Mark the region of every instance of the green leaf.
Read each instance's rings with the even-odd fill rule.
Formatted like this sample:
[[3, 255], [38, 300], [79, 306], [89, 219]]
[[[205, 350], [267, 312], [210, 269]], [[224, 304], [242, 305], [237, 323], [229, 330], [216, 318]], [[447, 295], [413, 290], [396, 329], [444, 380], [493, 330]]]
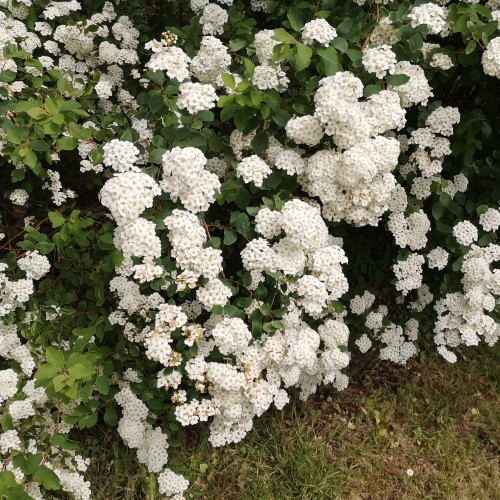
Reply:
[[397, 86], [402, 85], [406, 83], [410, 80], [409, 76], [405, 74], [394, 74], [396, 75], [391, 75], [386, 77], [386, 79], [387, 83], [393, 86]]
[[408, 40], [409, 45], [410, 49], [412, 52], [416, 52], [420, 50], [422, 48], [423, 44], [423, 39], [421, 34], [419, 33], [415, 33], [415, 34], [411, 36]]
[[152, 151], [149, 156], [148, 161], [152, 163], [159, 164], [163, 163], [162, 162], [162, 157], [165, 153], [167, 149], [160, 148]]
[[78, 143], [78, 139], [75, 137], [71, 137], [65, 136], [57, 140], [56, 146], [56, 150], [57, 152], [62, 151], [69, 151], [73, 150], [77, 147]]
[[54, 472], [44, 465], [40, 465], [36, 470], [33, 475], [33, 481], [41, 484], [45, 489], [52, 490], [60, 490], [60, 481], [58, 477]]
[[477, 46], [477, 45], [476, 41], [472, 40], [470, 40], [467, 45], [465, 49], [465, 54], [469, 54], [475, 51]]
[[59, 212], [55, 211], [53, 212], [49, 212], [48, 215], [49, 219], [52, 223], [52, 227], [54, 228], [61, 227], [65, 222], [65, 217]]
[[291, 35], [284, 29], [283, 28], [279, 28], [274, 30], [274, 35], [273, 39], [283, 43], [292, 44], [296, 44], [297, 42], [295, 38]]
[[452, 227], [446, 224], [438, 223], [436, 225], [437, 230], [442, 233], [449, 234], [453, 233], [452, 232]]
[[67, 435], [58, 433], [56, 433], [51, 436], [50, 440], [53, 445], [59, 448], [67, 450], [72, 450], [77, 448], [78, 444], [69, 440]]
[[338, 37], [332, 41], [332, 45], [338, 50], [343, 53], [346, 53], [348, 49], [348, 45], [347, 41], [344, 38]]
[[218, 248], [220, 248], [221, 242], [221, 238], [217, 237], [211, 237], [206, 243], [207, 247]]
[[246, 75], [250, 78], [253, 77], [254, 72], [255, 70], [255, 66], [251, 60], [247, 58], [245, 58], [243, 62], [244, 62], [245, 71]]
[[443, 216], [444, 212], [444, 210], [443, 206], [439, 203], [435, 203], [432, 208], [432, 214], [434, 218], [434, 219], [438, 220], [439, 219]]
[[35, 454], [28, 453], [26, 457], [27, 473], [32, 474], [40, 464], [43, 458], [43, 453], [39, 453]]
[[272, 118], [279, 126], [284, 127], [285, 127], [287, 123], [290, 119], [291, 118], [291, 114], [287, 111], [283, 109], [281, 109], [276, 112], [272, 114]]
[[68, 372], [71, 377], [77, 380], [85, 379], [89, 379], [95, 372], [95, 367], [91, 365], [87, 365], [82, 363], [76, 363], [76, 364], [68, 368]]
[[17, 79], [17, 73], [14, 72], [10, 70], [5, 70], [1, 72], [0, 73], [0, 81], [3, 82], [9, 83]]
[[222, 80], [227, 87], [231, 89], [235, 89], [236, 85], [235, 80], [233, 75], [229, 73], [222, 73], [221, 76]]
[[36, 167], [38, 159], [37, 160], [37, 155], [29, 148], [27, 148], [24, 154], [23, 159], [24, 163], [32, 169]]
[[17, 130], [13, 127], [10, 127], [5, 129], [6, 135], [9, 141], [10, 141], [15, 144], [20, 144], [23, 142]]
[[244, 209], [250, 204], [251, 198], [249, 191], [245, 188], [239, 188], [234, 198], [235, 203], [240, 209]]
[[299, 9], [295, 8], [291, 7], [288, 12], [287, 17], [293, 30], [298, 31], [300, 31], [303, 26], [304, 26], [304, 22], [301, 14]]
[[237, 237], [235, 233], [232, 231], [226, 229], [225, 231], [224, 229], [224, 238], [223, 243], [226, 245], [231, 245], [237, 241]]
[[353, 26], [353, 21], [352, 19], [347, 17], [336, 27], [336, 31], [340, 34], [345, 36], [346, 35], [350, 32]]
[[46, 141], [42, 140], [35, 140], [30, 143], [30, 148], [34, 151], [38, 151], [38, 152], [42, 151], [46, 151], [49, 147], [48, 143]]
[[261, 131], [256, 134], [251, 143], [251, 145], [253, 149], [256, 154], [259, 154], [265, 151], [268, 147], [269, 143], [269, 139], [268, 135], [265, 131]]
[[60, 350], [56, 349], [52, 347], [47, 347], [45, 351], [45, 353], [46, 361], [51, 364], [58, 367], [62, 368], [65, 364], [65, 359], [64, 352]]
[[296, 71], [301, 71], [305, 69], [310, 65], [311, 59], [313, 53], [312, 49], [308, 46], [303, 44], [297, 44], [296, 50], [296, 54], [294, 58], [294, 62]]
[[105, 423], [106, 423], [110, 426], [114, 426], [117, 424], [118, 420], [118, 415], [115, 407], [111, 405], [107, 405], [106, 408], [103, 418]]
[[58, 374], [60, 369], [58, 366], [46, 363], [39, 366], [35, 375], [36, 380], [41, 381], [50, 380], [54, 378]]
[[363, 90], [363, 96], [366, 97], [370, 97], [370, 96], [378, 93], [382, 90], [380, 86], [381, 85], [372, 84], [371, 85], [367, 85]]
[[109, 393], [110, 387], [109, 382], [107, 378], [99, 375], [96, 378], [95, 384], [98, 391], [102, 394], [106, 395]]
[[62, 78], [57, 81], [57, 87], [60, 93], [63, 94], [67, 91], [69, 85], [69, 81], [65, 78]]
[[48, 117], [49, 115], [43, 108], [35, 106], [27, 110], [26, 111], [29, 116], [35, 120], [40, 120]]

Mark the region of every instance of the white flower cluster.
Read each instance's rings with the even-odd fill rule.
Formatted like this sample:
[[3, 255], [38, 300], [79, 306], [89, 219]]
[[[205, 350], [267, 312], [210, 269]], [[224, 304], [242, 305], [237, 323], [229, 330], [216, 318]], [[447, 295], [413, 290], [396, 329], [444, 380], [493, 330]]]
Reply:
[[216, 4], [210, 2], [203, 10], [202, 16], [200, 17], [199, 21], [202, 26], [202, 30], [204, 35], [219, 35], [223, 34], [224, 30], [224, 26], [228, 19], [228, 15], [227, 11]]
[[256, 66], [252, 78], [252, 83], [260, 90], [275, 89], [282, 92], [287, 88], [289, 81], [285, 73], [278, 67], [277, 69], [267, 64], [266, 65]]
[[391, 324], [383, 329], [380, 335], [380, 340], [387, 345], [380, 352], [380, 358], [383, 360], [389, 360], [399, 364], [405, 365], [408, 359], [416, 354], [416, 348], [413, 342], [407, 341], [402, 326]]
[[429, 127], [432, 132], [436, 134], [440, 134], [444, 136], [451, 136], [453, 133], [453, 126], [459, 123], [460, 119], [460, 114], [458, 108], [450, 107], [444, 107], [440, 106], [440, 107], [431, 112], [425, 122], [427, 127]]
[[[167, 435], [163, 433], [159, 427], [153, 428], [146, 420], [149, 413], [148, 409], [140, 399], [134, 395], [129, 386], [125, 385], [115, 396], [116, 402], [122, 407], [123, 415], [119, 422], [118, 428], [118, 432], [130, 448], [137, 448], [137, 457], [140, 462], [146, 465], [150, 473], [160, 473], [158, 477], [158, 482], [160, 489], [166, 490], [164, 483], [164, 477], [172, 472], [168, 469], [163, 469], [168, 461], [168, 446]], [[177, 482], [183, 476], [178, 476]], [[174, 484], [169, 487], [175, 489]], [[184, 488], [178, 492], [183, 492]]]
[[7, 325], [0, 321], [0, 357], [9, 360], [13, 360], [19, 363], [22, 371], [27, 377], [31, 376], [36, 366], [35, 362], [31, 353], [30, 346], [31, 345], [22, 343], [20, 338], [18, 335], [18, 328], [14, 325]]
[[456, 239], [459, 244], [463, 246], [469, 246], [478, 239], [478, 231], [476, 227], [469, 221], [462, 221], [453, 226], [453, 235]]
[[405, 259], [397, 262], [393, 267], [394, 272], [397, 278], [396, 289], [402, 292], [403, 295], [407, 295], [409, 291], [417, 289], [421, 286], [423, 277], [422, 274], [422, 267], [425, 261], [424, 256], [415, 253], [410, 255]]
[[[442, 179], [440, 175], [443, 165], [444, 157], [452, 153], [449, 139], [436, 135], [450, 136], [453, 132], [453, 126], [460, 121], [460, 114], [457, 108], [449, 107], [438, 107], [428, 115], [425, 123], [426, 127], [416, 129], [411, 134], [407, 144], [417, 146], [416, 150], [410, 154], [408, 163], [400, 168], [400, 173], [405, 176], [411, 173], [420, 174], [413, 178], [410, 193], [418, 200], [423, 200], [431, 196], [431, 187], [433, 182], [441, 183]], [[458, 192], [465, 192], [468, 184], [467, 178], [462, 174], [457, 174], [452, 181], [448, 181], [444, 191], [452, 197]]]
[[60, 181], [60, 176], [59, 172], [54, 171], [50, 169], [47, 169], [47, 175], [49, 179], [48, 181], [44, 183], [42, 187], [51, 191], [52, 193], [52, 200], [55, 205], [60, 206], [69, 199], [75, 198], [76, 194], [72, 190], [68, 189], [63, 189], [62, 183]]
[[401, 99], [401, 105], [404, 107], [410, 107], [417, 104], [427, 105], [428, 99], [433, 96], [432, 90], [425, 75], [424, 71], [419, 65], [412, 64], [408, 61], [401, 61], [396, 64], [396, 66], [393, 73], [407, 75], [410, 79], [404, 84], [396, 86], [389, 85], [388, 88], [398, 94]]
[[493, 76], [500, 79], [500, 37], [496, 37], [489, 41], [484, 52], [482, 56], [482, 62], [484, 73], [487, 75]]
[[48, 258], [40, 254], [38, 250], [33, 251], [28, 251], [25, 256], [17, 261], [18, 267], [25, 272], [27, 278], [34, 280], [39, 280], [49, 272], [51, 266]]
[[469, 346], [478, 345], [482, 339], [485, 343], [491, 346], [497, 342], [500, 336], [500, 326], [490, 314], [494, 309], [500, 294], [500, 271], [496, 268], [493, 272], [490, 268], [500, 260], [500, 249], [498, 245], [491, 244], [486, 247], [472, 246], [465, 256], [462, 266], [463, 277], [462, 282], [464, 293], [449, 293], [444, 298], [437, 301], [434, 307], [438, 315], [434, 328], [435, 335], [434, 340], [441, 355], [450, 362], [456, 362], [456, 356], [448, 347], [455, 348], [462, 344]]
[[195, 277], [203, 276], [209, 279], [215, 279], [222, 269], [222, 256], [220, 250], [213, 248], [204, 248], [203, 246], [207, 239], [206, 233], [199, 219], [194, 214], [187, 211], [175, 209], [170, 216], [167, 217], [164, 222], [169, 231], [168, 236], [171, 246], [171, 255], [175, 260], [178, 267], [191, 274]]
[[17, 375], [15, 371], [11, 369], [4, 370], [0, 370], [0, 404], [13, 397], [17, 394], [17, 385], [19, 380]]
[[380, 45], [378, 46], [372, 47], [365, 50], [362, 57], [362, 62], [363, 66], [367, 72], [375, 74], [380, 80], [388, 74], [393, 74], [397, 63], [396, 54], [394, 53], [389, 45]]
[[242, 177], [244, 182], [247, 183], [253, 182], [258, 187], [262, 187], [264, 180], [272, 171], [267, 163], [256, 155], [252, 155], [252, 156], [245, 158], [237, 165], [236, 171], [237, 177]]
[[131, 171], [137, 172], [141, 170], [135, 166], [139, 155], [139, 150], [131, 141], [122, 141], [117, 139], [113, 139], [103, 146], [103, 164], [120, 173]]
[[195, 114], [200, 111], [213, 108], [217, 99], [217, 95], [215, 89], [212, 84], [207, 84], [188, 82], [184, 82], [179, 87], [180, 93], [177, 102], [178, 109], [186, 109], [191, 114]]
[[339, 72], [320, 81], [320, 86], [315, 95], [315, 115], [290, 119], [286, 127], [287, 135], [296, 142], [313, 146], [320, 142], [324, 131], [343, 152], [327, 149], [318, 151], [309, 158], [304, 169], [296, 151], [278, 154], [279, 160], [276, 165], [292, 173], [300, 173], [299, 181], [310, 195], [319, 197], [323, 205], [323, 216], [330, 220], [345, 220], [356, 225], [377, 225], [381, 215], [388, 209], [391, 195], [398, 185], [391, 171], [397, 166], [400, 149], [399, 143], [396, 139], [380, 136], [390, 130], [403, 128], [405, 121], [405, 110], [401, 107], [399, 95], [391, 91], [382, 91], [361, 102], [363, 86], [360, 80], [350, 72]]
[[111, 179], [107, 180], [100, 192], [99, 196], [102, 204], [110, 210], [112, 216], [119, 225], [127, 223], [134, 222], [143, 212], [147, 208], [152, 207], [154, 198], [162, 193], [158, 185], [152, 177], [142, 172], [129, 171], [122, 174], [116, 174]]
[[189, 78], [189, 64], [191, 60], [181, 48], [167, 44], [165, 40], [158, 41], [156, 40], [152, 40], [145, 45], [145, 49], [153, 52], [150, 61], [145, 65], [155, 72], [156, 70], [166, 71], [168, 77], [172, 79], [176, 79], [181, 82]]
[[448, 54], [440, 53], [436, 53], [432, 55], [430, 63], [429, 63], [431, 67], [437, 68], [441, 69], [445, 71], [452, 68], [454, 64], [451, 58]]
[[391, 21], [389, 17], [382, 17], [371, 33], [369, 40], [370, 43], [376, 45], [393, 45], [397, 43], [400, 39], [401, 35], [398, 29], [392, 25]]
[[320, 142], [324, 135], [323, 129], [320, 122], [314, 116], [306, 115], [307, 116], [294, 117], [288, 121], [285, 128], [287, 136], [298, 144], [304, 144], [310, 146], [315, 146]]
[[[249, 242], [241, 253], [243, 264], [247, 270], [260, 272], [281, 270], [285, 275], [300, 276], [294, 287], [298, 295], [298, 303], [303, 307], [305, 312], [315, 317], [319, 317], [329, 301], [339, 299], [348, 289], [347, 281], [342, 271], [341, 265], [346, 263], [347, 259], [344, 252], [339, 246], [332, 244], [325, 224], [322, 219], [318, 208], [298, 199], [294, 199], [285, 203], [280, 212], [272, 211], [265, 207], [260, 210], [256, 217], [256, 228], [265, 238], [257, 238]], [[273, 239], [283, 231], [285, 236], [271, 246], [266, 238]], [[311, 274], [305, 274], [306, 263]]]
[[396, 243], [399, 247], [404, 248], [407, 246], [413, 251], [423, 249], [427, 243], [427, 234], [431, 228], [430, 220], [422, 209], [407, 216], [406, 218], [403, 212], [395, 212], [389, 217], [388, 228], [395, 237]]
[[17, 205], [24, 206], [27, 202], [29, 198], [29, 196], [27, 192], [23, 189], [15, 189], [10, 193], [9, 198], [11, 202]]
[[327, 47], [333, 39], [337, 37], [337, 32], [325, 19], [319, 18], [308, 22], [304, 25], [301, 31], [302, 41], [305, 45], [312, 45], [315, 41], [319, 44]]
[[411, 21], [411, 26], [416, 27], [422, 25], [426, 25], [429, 29], [430, 33], [435, 34], [440, 34], [445, 30], [447, 13], [446, 9], [434, 3], [425, 3], [417, 6], [412, 9], [408, 16]]
[[231, 63], [231, 57], [226, 46], [218, 39], [212, 36], [204, 36], [201, 41], [199, 50], [196, 55], [192, 60], [190, 67], [190, 71], [201, 83], [208, 84], [216, 84], [221, 74], [227, 71]]
[[485, 232], [493, 232], [497, 231], [500, 226], [500, 210], [492, 208], [488, 208], [486, 211], [479, 216], [479, 222]]
[[269, 62], [273, 55], [273, 50], [275, 46], [280, 43], [276, 40], [274, 40], [274, 30], [261, 30], [255, 34], [254, 41], [254, 46], [256, 51], [256, 55], [261, 65], [269, 64]]
[[427, 254], [427, 262], [429, 268], [434, 269], [443, 270], [446, 266], [448, 262], [449, 257], [449, 253], [443, 248], [438, 246], [432, 250]]
[[[115, 153], [116, 148], [123, 147], [119, 143], [124, 141], [118, 141], [107, 151], [110, 153], [109, 162], [119, 166], [127, 164], [127, 168], [118, 168], [123, 172], [106, 181], [99, 194], [101, 203], [108, 208], [118, 225], [114, 235], [113, 242], [116, 248], [122, 251], [124, 258], [143, 257], [143, 263], [132, 268], [130, 274], [135, 270], [135, 277], [142, 282], [150, 281], [162, 275], [162, 268], [154, 264], [153, 259], [161, 257], [161, 240], [156, 234], [156, 227], [153, 222], [140, 217], [145, 209], [151, 207], [155, 196], [161, 194], [161, 190], [155, 180], [135, 167], [132, 162], [133, 154], [124, 162]], [[126, 143], [126, 149], [131, 150], [133, 146], [138, 151], [132, 143]]]
[[160, 184], [161, 188], [168, 193], [174, 202], [179, 199], [186, 209], [194, 213], [206, 211], [215, 200], [215, 195], [220, 189], [221, 184], [217, 176], [205, 169], [207, 161], [202, 151], [193, 147], [188, 147], [182, 148], [176, 147], [162, 156], [163, 174], [163, 178]]

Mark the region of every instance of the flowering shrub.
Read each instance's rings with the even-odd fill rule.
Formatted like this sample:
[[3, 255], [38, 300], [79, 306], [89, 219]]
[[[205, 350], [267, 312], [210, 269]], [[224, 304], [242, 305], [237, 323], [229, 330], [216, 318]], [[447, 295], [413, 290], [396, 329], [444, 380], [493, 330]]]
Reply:
[[99, 420], [114, 428], [158, 480], [160, 493], [179, 500], [189, 483], [167, 463], [179, 426], [208, 422], [214, 447], [242, 440], [255, 419], [272, 406], [283, 409], [295, 389], [304, 400], [323, 383], [345, 389], [353, 350], [403, 364], [423, 349], [436, 349], [447, 362], [455, 362], [458, 347], [498, 342], [499, 251], [496, 232], [500, 224], [498, 157], [500, 48], [499, 1], [348, 1], [202, 0], [159, 2], [143, 0], [110, 3], [102, 0], [1, 0], [0, 5], [0, 118], [2, 209], [0, 224], [0, 456], [0, 491], [10, 498], [43, 498], [46, 490], [64, 490], [79, 499], [90, 499], [92, 487], [84, 477], [90, 458], [81, 456], [70, 430], [92, 428]]

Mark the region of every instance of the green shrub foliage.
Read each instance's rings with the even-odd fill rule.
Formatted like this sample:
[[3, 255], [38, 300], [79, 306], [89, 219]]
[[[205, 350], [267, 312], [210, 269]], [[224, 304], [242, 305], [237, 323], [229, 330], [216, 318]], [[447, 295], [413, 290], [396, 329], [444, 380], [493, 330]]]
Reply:
[[498, 79], [500, 75], [499, 1], [317, 0], [193, 0], [189, 1], [1, 0], [0, 5], [0, 125], [2, 206], [0, 222], [0, 493], [10, 498], [44, 498], [48, 491], [63, 490], [82, 500], [91, 498], [92, 486], [84, 477], [90, 458], [79, 455], [76, 430], [104, 425], [114, 428], [158, 480], [160, 494], [180, 500], [189, 483], [175, 463], [168, 463], [168, 448], [178, 446], [178, 428], [206, 421], [214, 447], [242, 440], [256, 418], [272, 406], [283, 409], [293, 391], [304, 400], [324, 383], [341, 390], [347, 387], [351, 366], [368, 356], [403, 364], [423, 350], [436, 350], [448, 362], [455, 362], [462, 346], [497, 343], [500, 247], [496, 244], [500, 219]]

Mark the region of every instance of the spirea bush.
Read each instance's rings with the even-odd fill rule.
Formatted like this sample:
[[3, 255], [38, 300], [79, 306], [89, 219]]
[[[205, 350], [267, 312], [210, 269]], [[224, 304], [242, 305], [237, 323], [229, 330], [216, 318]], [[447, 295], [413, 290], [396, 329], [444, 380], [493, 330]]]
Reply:
[[10, 499], [44, 498], [48, 490], [64, 490], [78, 499], [90, 499], [93, 488], [84, 475], [92, 457], [81, 457], [75, 431], [99, 425], [113, 427], [151, 473], [157, 474], [160, 494], [180, 500], [189, 483], [167, 459], [180, 427], [207, 422], [214, 447], [243, 440], [256, 418], [272, 407], [283, 408], [295, 392], [303, 400], [326, 383], [341, 391], [348, 385], [351, 366], [368, 356], [403, 364], [423, 350], [436, 350], [448, 362], [455, 363], [461, 347], [496, 343], [500, 334], [498, 322], [500, 193], [498, 79], [500, 75], [500, 1], [277, 0], [106, 1], [2, 0], [0, 4], [0, 126], [2, 206], [0, 224], [0, 491]]

